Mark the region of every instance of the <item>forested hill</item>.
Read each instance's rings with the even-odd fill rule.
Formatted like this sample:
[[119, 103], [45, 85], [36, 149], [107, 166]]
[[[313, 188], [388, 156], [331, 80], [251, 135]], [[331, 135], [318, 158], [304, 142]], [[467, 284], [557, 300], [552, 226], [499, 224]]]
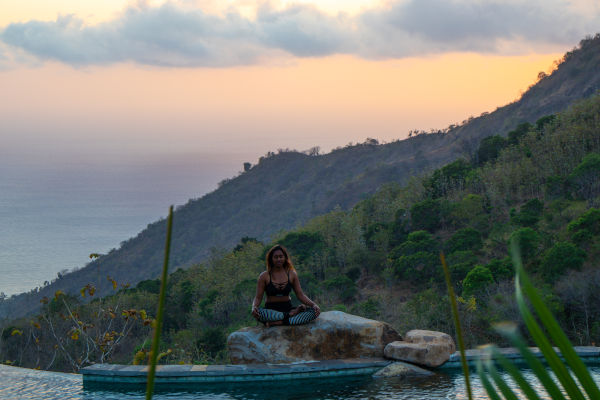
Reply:
[[566, 53], [561, 60], [556, 61], [557, 69], [550, 74], [540, 72], [537, 83], [531, 86], [522, 96], [519, 100], [499, 108], [491, 113], [472, 119], [467, 123], [453, 129], [448, 133], [464, 144], [468, 144], [470, 149], [477, 147], [479, 140], [490, 135], [503, 134], [513, 129], [522, 122], [528, 122], [532, 123], [543, 116], [555, 113], [565, 109], [579, 99], [588, 98], [600, 90], [600, 33], [593, 37], [589, 37], [581, 41], [578, 47]]
[[[525, 93], [519, 101], [500, 108], [489, 114], [470, 119], [463, 124], [430, 134], [417, 134], [405, 140], [380, 145], [374, 140], [367, 140], [363, 143], [338, 149], [323, 155], [310, 155], [294, 151], [281, 151], [276, 154], [270, 153], [241, 175], [226, 181], [216, 190], [177, 209], [174, 222], [174, 240], [172, 250], [172, 268], [185, 267], [211, 256], [211, 248], [229, 249], [243, 237], [251, 237], [267, 241], [274, 233], [301, 225], [312, 217], [326, 213], [338, 206], [346, 210], [388, 182], [405, 183], [409, 177], [440, 166], [461, 156], [474, 156], [480, 139], [493, 134], [505, 135], [523, 122], [534, 122], [542, 116], [559, 111], [578, 99], [590, 96], [600, 88], [600, 35], [594, 38], [583, 40], [578, 48], [566, 54], [556, 70], [551, 75], [543, 77]], [[135, 237], [124, 242], [120, 248], [102, 256], [81, 269], [63, 276], [49, 285], [11, 298], [0, 303], [0, 317], [22, 315], [36, 310], [39, 306], [39, 299], [45, 296], [51, 297], [57, 290], [74, 293], [89, 282], [95, 282], [100, 294], [105, 293], [110, 285], [107, 275], [121, 282], [135, 283], [158, 275], [163, 255], [165, 223], [161, 220], [153, 223]]]

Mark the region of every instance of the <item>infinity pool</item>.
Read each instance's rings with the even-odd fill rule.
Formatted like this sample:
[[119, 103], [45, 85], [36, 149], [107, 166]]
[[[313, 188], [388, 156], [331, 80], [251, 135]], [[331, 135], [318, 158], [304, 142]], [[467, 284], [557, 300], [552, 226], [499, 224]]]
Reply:
[[[178, 387], [158, 388], [154, 395], [155, 399], [249, 399], [270, 399], [274, 400], [295, 399], [395, 399], [403, 400], [414, 399], [466, 399], [462, 374], [455, 372], [444, 372], [428, 378], [399, 379], [401, 378], [374, 379], [369, 376], [340, 378], [325, 380], [305, 380], [255, 384], [249, 383], [238, 383], [234, 385], [218, 384], [187, 387]], [[124, 386], [113, 386], [108, 391], [105, 387], [83, 386], [81, 375], [39, 371], [0, 365], [0, 399], [114, 399], [145, 399], [143, 389]], [[473, 378], [475, 399], [487, 399], [478, 379]], [[594, 366], [589, 368], [596, 380], [600, 382], [600, 366]]]

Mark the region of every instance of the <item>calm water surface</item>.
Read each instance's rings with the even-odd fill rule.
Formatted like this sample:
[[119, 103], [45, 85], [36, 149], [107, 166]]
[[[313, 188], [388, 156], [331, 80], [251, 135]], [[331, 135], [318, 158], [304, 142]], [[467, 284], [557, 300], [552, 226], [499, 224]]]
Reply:
[[30, 290], [56, 278], [59, 271], [85, 267], [91, 253], [104, 253], [143, 230], [147, 225], [166, 215], [170, 204], [180, 205], [216, 188], [218, 180], [235, 175], [236, 167], [225, 159], [210, 159], [198, 156], [190, 158], [163, 159], [114, 164], [71, 163], [65, 162], [50, 164], [9, 163], [0, 159], [0, 273], [0, 292], [10, 295]]
[[[406, 400], [411, 399], [466, 399], [463, 376], [458, 373], [441, 373], [429, 378], [399, 379], [400, 378], [374, 379], [369, 376], [323, 380], [302, 380], [294, 382], [286, 381], [270, 383], [251, 384], [247, 383], [210, 385], [179, 387], [158, 388], [153, 399], [235, 399], [244, 400], [265, 399], [269, 400], [298, 399], [390, 399]], [[31, 370], [0, 365], [0, 399], [87, 399], [91, 400], [108, 399], [144, 399], [143, 389], [124, 386], [107, 388], [95, 387], [84, 387], [80, 375]], [[477, 378], [473, 378], [474, 399], [487, 399]], [[600, 379], [600, 367], [594, 366], [589, 369], [598, 383]], [[529, 372], [525, 372], [531, 381], [535, 380]]]

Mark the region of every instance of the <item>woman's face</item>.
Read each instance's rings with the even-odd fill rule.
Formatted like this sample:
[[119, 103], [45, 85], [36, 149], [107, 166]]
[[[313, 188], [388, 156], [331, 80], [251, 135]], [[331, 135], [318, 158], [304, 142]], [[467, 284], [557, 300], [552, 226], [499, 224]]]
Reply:
[[273, 265], [277, 267], [283, 267], [285, 263], [285, 256], [282, 250], [275, 250], [272, 255], [272, 257]]

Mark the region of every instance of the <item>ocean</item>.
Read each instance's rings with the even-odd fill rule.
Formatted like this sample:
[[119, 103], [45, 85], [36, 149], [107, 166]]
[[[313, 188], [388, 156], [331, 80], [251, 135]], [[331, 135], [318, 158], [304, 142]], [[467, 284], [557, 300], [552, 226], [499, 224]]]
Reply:
[[0, 162], [0, 291], [8, 296], [30, 290], [56, 278], [59, 272], [83, 267], [90, 261], [89, 254], [106, 252], [143, 230], [148, 224], [166, 216], [170, 205], [180, 205], [215, 189], [219, 180], [234, 176], [241, 168], [242, 162], [235, 161], [235, 157], [206, 157], [189, 155], [184, 157], [167, 157], [115, 163], [53, 161], [49, 162]]

